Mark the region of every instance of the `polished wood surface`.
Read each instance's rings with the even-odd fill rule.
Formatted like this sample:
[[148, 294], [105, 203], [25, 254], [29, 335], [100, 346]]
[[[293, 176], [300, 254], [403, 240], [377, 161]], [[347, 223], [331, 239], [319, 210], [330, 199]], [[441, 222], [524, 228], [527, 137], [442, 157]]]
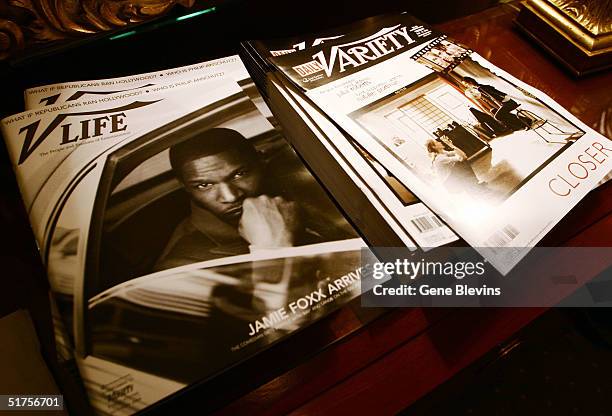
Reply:
[[[350, 335], [308, 361], [247, 394], [218, 412], [219, 415], [246, 414], [260, 415], [353, 414], [392, 414], [406, 408], [488, 352], [497, 348], [503, 354], [503, 343], [519, 330], [544, 312], [546, 308], [507, 308], [503, 309], [412, 309], [394, 310]], [[437, 26], [503, 69], [546, 93], [591, 127], [608, 136], [612, 135], [612, 97], [609, 93], [612, 77], [610, 72], [579, 80], [574, 79], [514, 28], [513, 22], [518, 10], [513, 4], [494, 8], [482, 13]], [[612, 200], [610, 183], [591, 192], [545, 239], [541, 245], [586, 246], [609, 246], [612, 233]], [[333, 319], [325, 324], [334, 326]]]

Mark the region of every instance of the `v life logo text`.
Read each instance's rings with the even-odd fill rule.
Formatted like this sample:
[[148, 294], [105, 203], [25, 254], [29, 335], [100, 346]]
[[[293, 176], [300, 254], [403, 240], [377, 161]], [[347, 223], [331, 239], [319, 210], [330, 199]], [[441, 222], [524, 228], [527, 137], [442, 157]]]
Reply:
[[[119, 107], [88, 112], [82, 112], [56, 115], [49, 125], [36, 137], [41, 121], [40, 119], [20, 129], [19, 134], [25, 133], [25, 138], [21, 150], [18, 162], [18, 166], [25, 162], [38, 147], [60, 126], [62, 133], [59, 145], [64, 145], [78, 141], [101, 136], [107, 133], [113, 133], [123, 131], [127, 129], [126, 118], [125, 112], [152, 104], [160, 100], [144, 102], [137, 101], [133, 103]], [[79, 127], [74, 128], [72, 123], [61, 124], [72, 117], [81, 117], [83, 116], [98, 116], [79, 121]]]

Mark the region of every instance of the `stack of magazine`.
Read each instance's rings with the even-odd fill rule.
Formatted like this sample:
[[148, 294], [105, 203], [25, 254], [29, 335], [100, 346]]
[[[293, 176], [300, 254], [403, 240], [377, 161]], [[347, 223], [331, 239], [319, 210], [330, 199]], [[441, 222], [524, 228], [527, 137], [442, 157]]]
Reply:
[[[357, 224], [370, 245], [392, 247], [399, 241], [426, 249], [444, 245], [460, 238], [481, 253], [501, 274], [507, 274], [591, 189], [609, 178], [612, 142], [582, 123], [547, 96], [486, 61], [476, 53], [405, 13], [375, 17], [304, 38], [244, 42], [241, 54], [290, 141]], [[377, 212], [383, 217], [383, 226], [364, 220], [359, 214]]]
[[210, 378], [341, 307], [360, 295], [361, 253], [369, 246], [403, 247], [422, 252], [463, 239], [503, 273], [510, 271], [541, 238], [611, 170], [612, 143], [579, 121], [545, 95], [495, 67], [475, 53], [406, 14], [376, 17], [302, 38], [243, 42], [240, 57], [232, 56], [190, 66], [120, 78], [46, 85], [25, 91], [26, 111], [3, 119], [1, 128], [51, 286], [58, 354], [66, 365], [75, 365], [91, 405], [97, 414], [125, 415], [140, 411], [193, 383]]

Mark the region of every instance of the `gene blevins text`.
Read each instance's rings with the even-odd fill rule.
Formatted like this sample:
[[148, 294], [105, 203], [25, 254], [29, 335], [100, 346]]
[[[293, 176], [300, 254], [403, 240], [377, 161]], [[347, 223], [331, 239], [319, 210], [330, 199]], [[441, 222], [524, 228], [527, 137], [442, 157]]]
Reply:
[[[420, 285], [418, 288], [418, 294], [424, 296], [480, 296], [497, 296], [501, 295], [501, 288], [491, 288], [484, 285], [482, 287], [474, 288], [467, 285], [458, 285], [453, 288], [452, 287], [440, 288], [433, 288], [428, 285]], [[374, 295], [379, 296], [412, 296], [417, 295], [417, 286], [403, 285], [396, 288], [387, 288], [380, 285], [375, 285], [373, 288]]]

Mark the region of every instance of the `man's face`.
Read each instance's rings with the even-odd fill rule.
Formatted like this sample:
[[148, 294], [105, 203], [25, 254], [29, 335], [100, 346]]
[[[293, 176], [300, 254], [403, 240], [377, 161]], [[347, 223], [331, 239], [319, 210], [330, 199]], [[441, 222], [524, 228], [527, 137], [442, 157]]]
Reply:
[[185, 163], [180, 169], [182, 181], [193, 202], [199, 206], [210, 211], [221, 219], [232, 224], [237, 224], [242, 214], [242, 202], [249, 197], [255, 197], [261, 195], [262, 171], [260, 163], [248, 155], [243, 155], [235, 151], [229, 150], [218, 154], [206, 156]]

